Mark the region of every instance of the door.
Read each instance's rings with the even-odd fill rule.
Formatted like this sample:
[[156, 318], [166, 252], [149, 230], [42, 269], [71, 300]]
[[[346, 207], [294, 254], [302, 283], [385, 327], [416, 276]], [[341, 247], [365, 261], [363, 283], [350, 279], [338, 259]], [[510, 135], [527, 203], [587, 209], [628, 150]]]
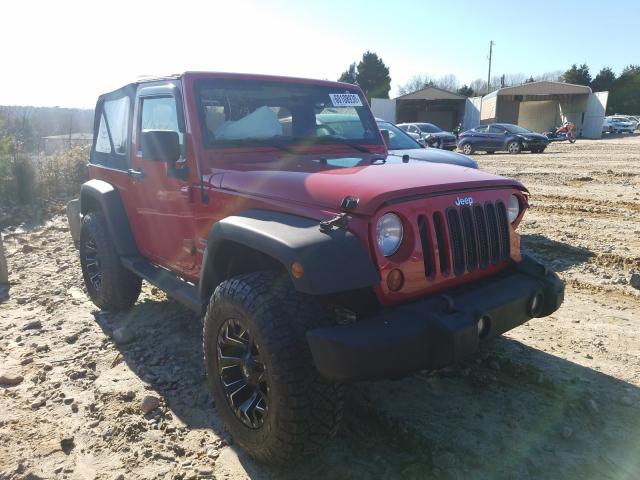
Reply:
[[423, 136], [422, 133], [418, 127], [414, 125], [410, 125], [407, 132], [417, 140], [421, 140]]
[[[138, 93], [136, 104], [136, 126], [133, 156], [130, 173], [132, 185], [131, 192], [135, 197], [134, 232], [139, 250], [147, 257], [156, 263], [183, 274], [189, 279], [196, 265], [195, 225], [193, 196], [196, 176], [195, 159], [184, 158], [186, 150], [185, 146], [184, 123], [180, 93], [174, 85], [141, 88]], [[177, 132], [183, 157], [180, 162], [181, 169], [155, 158], [144, 158], [141, 146], [141, 136], [145, 130], [168, 130]]]
[[506, 138], [506, 134], [507, 132], [505, 128], [497, 125], [490, 125], [488, 129], [488, 133], [486, 134], [484, 143], [484, 147], [491, 150], [498, 150], [503, 149]]
[[484, 148], [487, 142], [488, 128], [487, 126], [478, 126], [471, 131], [471, 143], [476, 149], [480, 148]]

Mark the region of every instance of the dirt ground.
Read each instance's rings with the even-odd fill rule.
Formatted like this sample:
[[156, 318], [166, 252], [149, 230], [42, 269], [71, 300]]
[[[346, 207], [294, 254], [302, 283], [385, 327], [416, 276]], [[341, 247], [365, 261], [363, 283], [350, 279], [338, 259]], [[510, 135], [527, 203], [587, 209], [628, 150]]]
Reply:
[[64, 478], [75, 479], [317, 478], [522, 479], [640, 479], [640, 279], [631, 275], [640, 271], [640, 136], [629, 137], [551, 145], [544, 154], [475, 155], [483, 169], [520, 179], [530, 190], [532, 207], [521, 225], [523, 248], [559, 272], [568, 285], [564, 306], [551, 317], [535, 320], [483, 346], [481, 352], [459, 365], [436, 372], [422, 373], [400, 380], [356, 384], [349, 388], [344, 427], [323, 452], [294, 467], [276, 469], [257, 464], [238, 451], [223, 431], [205, 384], [199, 319], [146, 284], [138, 304], [127, 314], [115, 315], [99, 312], [84, 294], [78, 260], [63, 216], [31, 229], [5, 230], [11, 287], [0, 306], [0, 480]]

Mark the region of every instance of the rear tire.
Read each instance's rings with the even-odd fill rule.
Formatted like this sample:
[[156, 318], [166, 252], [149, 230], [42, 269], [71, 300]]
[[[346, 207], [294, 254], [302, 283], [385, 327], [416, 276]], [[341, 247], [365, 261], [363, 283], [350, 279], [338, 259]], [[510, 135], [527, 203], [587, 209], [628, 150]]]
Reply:
[[319, 449], [327, 439], [335, 435], [342, 417], [343, 399], [343, 387], [322, 378], [314, 367], [305, 334], [311, 328], [333, 324], [332, 319], [322, 306], [295, 291], [287, 275], [273, 272], [257, 272], [237, 276], [220, 283], [212, 296], [204, 319], [203, 346], [206, 371], [218, 412], [234, 441], [259, 461], [276, 464], [282, 464]]
[[522, 151], [522, 147], [520, 143], [516, 141], [512, 141], [507, 144], [507, 151], [511, 154], [518, 154]]
[[102, 212], [92, 212], [84, 215], [81, 226], [79, 251], [81, 266], [84, 280], [89, 296], [95, 305], [103, 310], [114, 311], [124, 311], [134, 305], [141, 291], [142, 279], [124, 268], [110, 236]]
[[466, 155], [470, 155], [474, 153], [474, 150], [473, 146], [469, 143], [465, 143], [461, 148], [462, 152]]

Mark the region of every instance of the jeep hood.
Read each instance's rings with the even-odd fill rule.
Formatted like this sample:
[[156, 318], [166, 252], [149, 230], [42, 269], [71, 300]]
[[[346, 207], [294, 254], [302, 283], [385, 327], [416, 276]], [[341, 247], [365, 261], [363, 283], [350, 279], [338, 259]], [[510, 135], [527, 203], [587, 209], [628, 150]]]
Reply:
[[[217, 180], [208, 180], [223, 189], [275, 200], [299, 203], [339, 211], [342, 200], [348, 196], [358, 197], [359, 203], [353, 213], [371, 215], [384, 203], [418, 195], [433, 195], [483, 189], [512, 188], [527, 191], [517, 180], [494, 175], [480, 170], [452, 165], [411, 160], [405, 164], [399, 157], [388, 156], [385, 163], [377, 162], [369, 165], [370, 160], [347, 158], [336, 158], [328, 160], [326, 164], [319, 160], [302, 160], [290, 163], [284, 169], [282, 164], [276, 166], [268, 162], [257, 164], [243, 164], [240, 169], [216, 174]], [[355, 164], [358, 166], [337, 166]]]

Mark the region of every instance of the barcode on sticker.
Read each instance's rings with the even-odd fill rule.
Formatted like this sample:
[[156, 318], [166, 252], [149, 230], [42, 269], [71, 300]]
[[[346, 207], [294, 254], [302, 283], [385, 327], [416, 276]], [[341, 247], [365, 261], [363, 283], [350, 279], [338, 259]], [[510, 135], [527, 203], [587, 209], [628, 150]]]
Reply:
[[334, 107], [350, 107], [363, 106], [359, 96], [357, 94], [349, 93], [344, 93], [340, 94], [329, 94]]

